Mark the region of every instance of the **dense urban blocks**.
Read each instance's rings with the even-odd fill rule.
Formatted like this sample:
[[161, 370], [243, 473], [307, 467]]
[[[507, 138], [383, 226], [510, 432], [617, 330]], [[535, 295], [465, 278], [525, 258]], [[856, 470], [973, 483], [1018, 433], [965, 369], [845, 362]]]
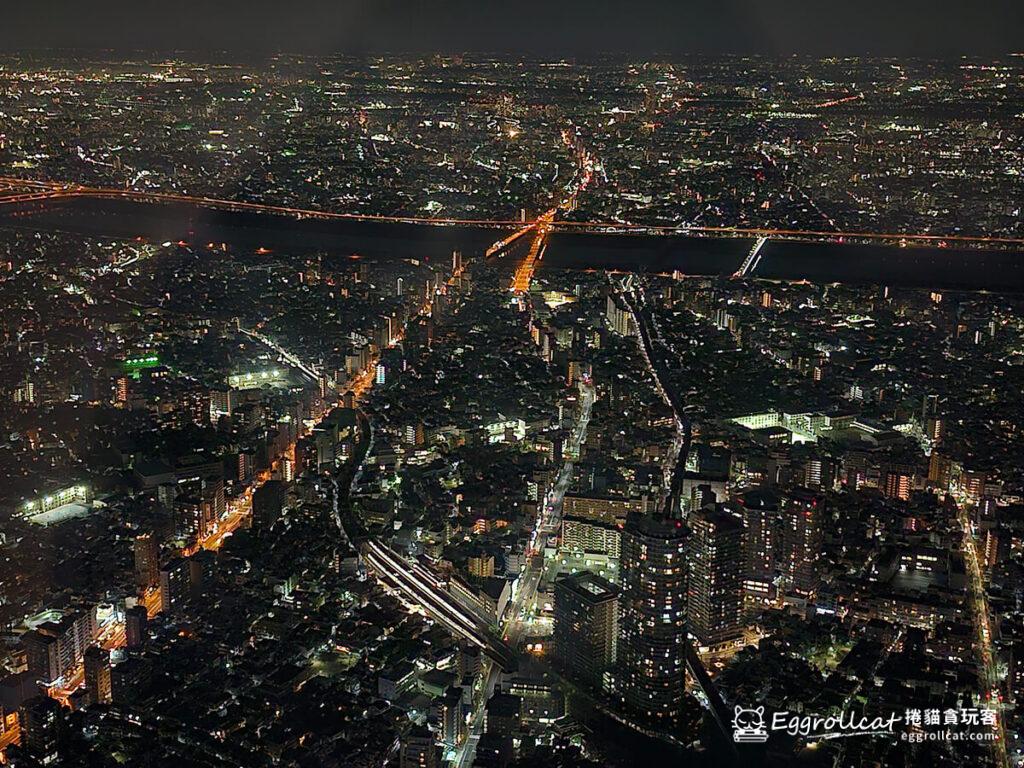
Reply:
[[683, 765], [1011, 765], [1022, 748], [1022, 403], [1024, 343], [1019, 196], [1021, 59], [728, 58], [546, 60], [478, 56], [277, 56], [258, 62], [4, 54], [0, 59], [0, 617], [0, 754], [15, 765], [388, 766], [392, 768]]

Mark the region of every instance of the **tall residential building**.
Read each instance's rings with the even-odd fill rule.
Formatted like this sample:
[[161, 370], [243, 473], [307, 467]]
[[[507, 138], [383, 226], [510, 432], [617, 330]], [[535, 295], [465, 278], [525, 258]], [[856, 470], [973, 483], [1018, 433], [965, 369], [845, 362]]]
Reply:
[[284, 507], [285, 497], [285, 484], [279, 480], [268, 480], [253, 493], [252, 502], [252, 513], [254, 528], [261, 530], [265, 530], [271, 527], [281, 515]]
[[787, 591], [798, 596], [808, 598], [814, 595], [818, 582], [823, 543], [822, 517], [823, 513], [823, 500], [816, 494], [805, 489], [798, 489], [789, 493], [784, 500], [780, 512], [782, 524], [780, 568]]
[[618, 639], [618, 589], [611, 583], [597, 575], [585, 571], [556, 580], [554, 591], [554, 640], [557, 659], [570, 678], [600, 689], [604, 672], [612, 667], [616, 660]]
[[833, 484], [834, 476], [832, 462], [825, 458], [817, 456], [811, 456], [804, 462], [802, 470], [802, 482], [804, 486], [811, 488], [829, 487]]
[[28, 670], [36, 679], [49, 683], [60, 677], [61, 673], [58, 651], [58, 641], [54, 635], [36, 630], [30, 630], [22, 635], [20, 642], [25, 650]]
[[780, 552], [780, 535], [779, 520], [781, 496], [771, 489], [756, 488], [744, 493], [738, 500], [741, 506], [745, 533], [745, 563], [743, 575], [744, 602], [748, 611], [754, 612], [775, 598], [776, 563]]
[[885, 474], [885, 479], [883, 489], [883, 493], [887, 498], [905, 501], [909, 500], [913, 489], [914, 474], [912, 468], [897, 468], [890, 468]]
[[495, 560], [493, 555], [485, 552], [477, 552], [469, 556], [467, 565], [470, 575], [480, 578], [485, 578], [494, 576], [495, 570]]
[[954, 462], [937, 451], [933, 451], [929, 461], [928, 479], [929, 483], [937, 487], [941, 490], [948, 490], [952, 482], [955, 472]]
[[582, 519], [571, 516], [563, 516], [561, 530], [560, 547], [576, 554], [599, 554], [618, 559], [621, 554], [621, 544], [622, 530], [616, 525], [605, 523], [595, 520]]
[[687, 616], [689, 629], [702, 646], [711, 647], [735, 639], [740, 635], [742, 627], [744, 551], [743, 547], [744, 529], [742, 518], [723, 505], [700, 509], [689, 517], [691, 531], [689, 557]]
[[234, 402], [236, 396], [235, 391], [229, 388], [215, 388], [210, 391], [209, 396], [209, 407], [211, 420], [215, 423], [222, 416], [230, 416], [232, 413]]
[[147, 637], [148, 617], [148, 613], [147, 608], [143, 605], [136, 605], [126, 610], [126, 616], [125, 630], [126, 638], [126, 646], [129, 648], [136, 648], [144, 645]]
[[624, 336], [631, 335], [634, 327], [634, 322], [631, 313], [624, 309], [621, 309], [611, 294], [607, 297], [606, 310], [606, 323], [608, 328], [618, 334]]
[[195, 590], [201, 581], [201, 564], [194, 558], [178, 558], [171, 560], [160, 572], [160, 586], [161, 612], [173, 612], [181, 609], [189, 603], [194, 595]]
[[212, 528], [227, 513], [227, 503], [223, 478], [218, 477], [213, 479], [204, 481], [202, 486], [201, 495], [204, 519], [212, 520]]
[[706, 483], [694, 485], [690, 490], [689, 510], [699, 510], [709, 505], [715, 504], [717, 500], [717, 496], [711, 485]]
[[90, 695], [90, 702], [94, 704], [101, 703], [110, 703], [112, 699], [112, 688], [110, 656], [109, 652], [97, 646], [92, 646], [84, 653], [84, 674], [86, 687]]
[[937, 444], [942, 442], [946, 433], [946, 425], [943, 417], [938, 394], [928, 394], [923, 399], [921, 418], [921, 423], [925, 434], [932, 442]]
[[32, 764], [47, 765], [59, 763], [66, 735], [66, 723], [61, 705], [54, 699], [47, 696], [38, 696], [25, 701], [19, 711], [19, 724], [21, 731], [21, 745]]
[[686, 555], [688, 532], [681, 521], [663, 516], [644, 516], [630, 515], [623, 533], [621, 565], [620, 632], [616, 681], [616, 691], [626, 705], [635, 715], [667, 728], [678, 720], [684, 699], [686, 644]]
[[564, 515], [578, 519], [601, 522], [611, 525], [619, 525], [623, 523], [631, 512], [646, 512], [650, 506], [646, 498], [628, 498], [588, 495], [566, 494], [563, 503]]
[[159, 545], [152, 533], [145, 533], [136, 537], [134, 543], [134, 565], [136, 584], [141, 592], [159, 585]]
[[464, 643], [459, 645], [459, 650], [456, 662], [456, 668], [459, 680], [464, 680], [467, 676], [474, 677], [481, 673], [483, 658], [482, 653], [479, 647], [468, 643]]
[[181, 495], [175, 501], [176, 530], [180, 536], [192, 539], [203, 539], [213, 534], [216, 522], [213, 506], [202, 499], [197, 495]]
[[70, 612], [55, 622], [45, 622], [22, 636], [21, 641], [26, 650], [29, 670], [40, 680], [50, 683], [74, 668], [81, 660], [87, 648], [93, 644], [98, 633], [94, 608], [87, 610]]
[[463, 710], [463, 689], [455, 687], [449, 687], [441, 699], [439, 716], [441, 741], [449, 748], [454, 748], [458, 746], [465, 740], [467, 733], [466, 719]]

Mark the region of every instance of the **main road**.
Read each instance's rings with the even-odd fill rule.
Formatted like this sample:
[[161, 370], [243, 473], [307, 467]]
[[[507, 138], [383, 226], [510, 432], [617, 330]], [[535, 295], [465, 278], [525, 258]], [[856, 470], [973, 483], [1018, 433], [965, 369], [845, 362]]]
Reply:
[[665, 347], [665, 342], [661, 339], [659, 326], [647, 305], [646, 296], [641, 287], [635, 285], [630, 276], [623, 284], [620, 296], [633, 317], [641, 352], [654, 381], [656, 389], [666, 404], [671, 408], [675, 418], [677, 458], [668, 478], [668, 494], [665, 507], [666, 513], [672, 513], [672, 508], [679, 500], [682, 478], [690, 448], [692, 435], [691, 423], [685, 404], [680, 400], [677, 392], [665, 385], [665, 362], [654, 344], [655, 338]]
[[962, 529], [962, 547], [968, 579], [968, 603], [977, 637], [976, 649], [982, 688], [981, 697], [987, 706], [997, 710], [996, 720], [992, 727], [997, 736], [992, 742], [993, 751], [998, 767], [1005, 768], [1010, 765], [1001, 701], [1000, 684], [993, 644], [990, 613], [977, 545], [974, 537], [972, 524], [964, 505], [957, 507], [956, 518]]

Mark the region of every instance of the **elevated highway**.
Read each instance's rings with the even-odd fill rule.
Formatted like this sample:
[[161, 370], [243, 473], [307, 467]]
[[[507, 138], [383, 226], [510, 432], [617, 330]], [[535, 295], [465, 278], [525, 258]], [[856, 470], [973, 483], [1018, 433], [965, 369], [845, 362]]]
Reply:
[[[306, 219], [407, 223], [437, 226], [466, 226], [511, 229], [514, 235], [495, 242], [492, 248], [498, 250], [535, 229], [548, 214], [526, 224], [518, 220], [420, 217], [409, 215], [352, 214], [291, 206], [231, 200], [204, 195], [87, 186], [71, 182], [30, 180], [13, 177], [0, 177], [0, 210], [20, 204], [77, 198], [115, 199], [147, 203], [176, 203], [223, 211], [276, 214]], [[882, 232], [727, 226], [653, 225], [624, 221], [554, 221], [546, 221], [549, 232], [651, 235], [683, 235], [707, 237], [762, 238], [770, 240], [797, 240], [835, 243], [852, 242], [892, 245], [928, 245], [940, 247], [991, 248], [1024, 248], [1024, 238], [954, 234], [945, 235], [905, 232]], [[575, 191], [559, 206], [572, 208]], [[589, 182], [591, 175], [585, 173], [578, 183], [584, 188]]]
[[126, 200], [135, 202], [161, 204], [177, 203], [215, 210], [240, 213], [258, 213], [288, 216], [301, 220], [307, 219], [329, 221], [333, 220], [425, 224], [436, 226], [463, 226], [509, 228], [521, 223], [502, 220], [447, 218], [434, 218], [402, 215], [394, 216], [343, 213], [289, 206], [230, 200], [208, 196], [97, 187], [72, 184], [27, 181], [19, 179], [0, 177], [0, 207], [16, 207], [20, 204], [37, 201], [82, 198]]

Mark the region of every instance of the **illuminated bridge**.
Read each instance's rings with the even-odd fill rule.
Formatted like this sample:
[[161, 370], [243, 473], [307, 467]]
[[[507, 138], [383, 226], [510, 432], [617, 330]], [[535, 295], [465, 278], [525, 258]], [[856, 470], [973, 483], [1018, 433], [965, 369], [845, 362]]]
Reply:
[[489, 247], [485, 253], [486, 258], [490, 258], [503, 252], [511, 245], [530, 232], [536, 227], [536, 223], [532, 223], [497, 241]]
[[363, 543], [362, 550], [365, 561], [382, 582], [394, 591], [400, 594], [405, 601], [422, 609], [426, 614], [458, 636], [477, 646], [505, 671], [512, 671], [515, 667], [514, 655], [510, 647], [494, 635], [484, 621], [473, 611], [464, 606], [451, 595], [438, 577], [419, 563], [411, 562], [378, 541], [370, 539]]
[[342, 213], [287, 206], [228, 200], [201, 195], [138, 191], [127, 189], [92, 187], [80, 185], [28, 181], [10, 178], [0, 178], [0, 206], [15, 206], [19, 204], [50, 200], [79, 198], [112, 199], [146, 203], [179, 203], [236, 213], [261, 213], [283, 215], [299, 219], [391, 222], [443, 226], [464, 226], [509, 228], [517, 223], [501, 220], [490, 220], [404, 216], [391, 216]]
[[[252, 247], [259, 252], [277, 246], [291, 250], [311, 249], [374, 258], [447, 258], [453, 251], [496, 256], [528, 242], [529, 251], [517, 270], [511, 288], [519, 293], [528, 290], [535, 269], [602, 270], [673, 275], [739, 277], [782, 282], [802, 281], [964, 290], [1024, 291], [1024, 239], [1000, 236], [699, 226], [654, 226], [618, 221], [565, 221], [543, 214], [533, 221], [442, 218], [356, 214], [221, 199], [207, 196], [93, 187], [77, 184], [0, 177], [0, 219], [15, 225], [30, 217], [29, 227], [182, 243], [220, 249]], [[572, 208], [572, 196], [558, 208]]]
[[[0, 208], [15, 207], [19, 204], [76, 198], [115, 199], [146, 203], [176, 203], [232, 212], [267, 213], [306, 219], [409, 223], [442, 226], [466, 226], [510, 229], [514, 234], [496, 242], [491, 248], [497, 251], [534, 229], [546, 216], [526, 224], [517, 220], [435, 218], [400, 215], [394, 216], [342, 213], [289, 206], [229, 200], [202, 195], [97, 187], [67, 182], [31, 180], [0, 176]], [[937, 247], [986, 248], [1000, 247], [1018, 249], [1024, 247], [1023, 238], [957, 234], [935, 235], [925, 233], [833, 231], [746, 227], [680, 225], [676, 226], [652, 225], [618, 221], [552, 221], [545, 222], [550, 232], [741, 238], [812, 241], [833, 243], [854, 242], [893, 245], [933, 245]]]
[[537, 221], [534, 238], [524, 260], [517, 268], [513, 278], [510, 290], [520, 294], [526, 293], [529, 289], [537, 263], [542, 257], [543, 249], [552, 223], [557, 213], [557, 209], [551, 209], [540, 216]]

